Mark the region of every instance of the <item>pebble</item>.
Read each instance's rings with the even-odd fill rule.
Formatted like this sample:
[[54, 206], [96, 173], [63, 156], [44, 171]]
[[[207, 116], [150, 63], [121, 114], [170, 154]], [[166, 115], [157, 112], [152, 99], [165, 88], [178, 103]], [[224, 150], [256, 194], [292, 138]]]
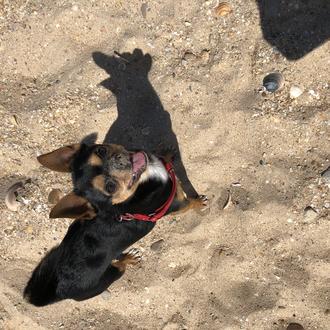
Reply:
[[164, 240], [162, 239], [160, 239], [156, 241], [151, 244], [150, 249], [154, 251], [157, 251], [161, 250], [164, 244]]
[[28, 234], [32, 234], [33, 232], [33, 227], [31, 226], [29, 226], [25, 228], [25, 232]]
[[140, 9], [141, 13], [143, 18], [146, 19], [147, 15], [148, 6], [147, 3], [142, 3]]
[[317, 218], [318, 215], [315, 209], [310, 206], [309, 206], [304, 209], [304, 220], [308, 222], [311, 221], [312, 221]]
[[317, 99], [321, 98], [320, 97], [319, 93], [318, 93], [313, 90], [309, 90], [308, 92], [311, 96], [316, 98]]
[[204, 64], [204, 65], [208, 63], [209, 62], [210, 56], [209, 51], [205, 50], [203, 50], [200, 55], [202, 64]]
[[290, 98], [295, 99], [293, 98], [298, 98], [303, 92], [303, 91], [300, 87], [293, 85], [295, 86], [291, 86], [290, 90], [289, 94], [290, 92]]

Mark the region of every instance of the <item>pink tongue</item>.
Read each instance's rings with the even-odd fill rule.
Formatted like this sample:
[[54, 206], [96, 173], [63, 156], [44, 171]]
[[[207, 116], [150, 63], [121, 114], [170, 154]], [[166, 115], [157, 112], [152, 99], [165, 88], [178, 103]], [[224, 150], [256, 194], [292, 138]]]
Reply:
[[143, 166], [144, 168], [145, 162], [145, 157], [143, 153], [142, 152], [138, 152], [138, 153], [133, 154], [132, 158], [133, 166], [133, 172], [135, 173], [139, 171]]

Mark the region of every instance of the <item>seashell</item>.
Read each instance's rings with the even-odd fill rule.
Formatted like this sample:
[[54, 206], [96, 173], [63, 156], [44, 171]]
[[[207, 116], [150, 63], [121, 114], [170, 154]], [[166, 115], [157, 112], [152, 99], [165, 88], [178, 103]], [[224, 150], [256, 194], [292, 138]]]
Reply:
[[321, 176], [324, 181], [328, 184], [330, 184], [330, 167], [329, 167], [321, 173]]
[[20, 207], [20, 203], [17, 201], [18, 191], [24, 188], [24, 182], [20, 181], [19, 181], [15, 183], [7, 189], [5, 197], [5, 203], [8, 209], [12, 211], [18, 211], [19, 207]]
[[290, 98], [295, 99], [293, 98], [298, 98], [303, 92], [303, 90], [299, 87], [294, 85], [292, 86], [291, 87], [289, 92], [290, 94]]
[[222, 17], [227, 15], [232, 12], [232, 7], [227, 2], [223, 2], [214, 8], [214, 10], [215, 14]]
[[220, 193], [220, 195], [217, 201], [217, 202], [219, 209], [223, 210], [228, 208], [231, 202], [231, 197], [230, 190], [228, 189], [223, 189]]
[[312, 221], [318, 217], [318, 213], [317, 212], [313, 207], [309, 206], [307, 206], [304, 210], [304, 217], [305, 221]]
[[51, 204], [56, 204], [63, 196], [63, 194], [61, 190], [59, 189], [55, 189], [51, 190], [48, 196], [48, 202]]
[[263, 81], [263, 85], [269, 93], [270, 92], [274, 92], [281, 89], [283, 87], [284, 83], [284, 79], [282, 74], [277, 72], [273, 72], [275, 73], [271, 73], [264, 77]]
[[286, 329], [289, 330], [304, 330], [304, 327], [298, 323], [289, 323]]

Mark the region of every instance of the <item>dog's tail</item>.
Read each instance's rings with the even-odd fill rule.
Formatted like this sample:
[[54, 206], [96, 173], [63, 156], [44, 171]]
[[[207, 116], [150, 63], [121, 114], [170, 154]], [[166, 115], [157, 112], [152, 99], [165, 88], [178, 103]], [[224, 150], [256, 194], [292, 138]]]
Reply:
[[60, 252], [59, 247], [55, 247], [43, 258], [39, 264], [35, 269], [24, 290], [24, 298], [30, 303], [36, 306], [44, 306], [55, 302], [59, 300], [56, 293], [57, 289], [58, 282], [56, 272], [56, 267]]

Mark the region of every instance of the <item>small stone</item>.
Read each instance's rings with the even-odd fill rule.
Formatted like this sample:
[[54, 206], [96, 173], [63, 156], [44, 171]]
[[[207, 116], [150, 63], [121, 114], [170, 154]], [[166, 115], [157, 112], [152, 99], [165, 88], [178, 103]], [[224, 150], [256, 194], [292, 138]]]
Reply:
[[161, 250], [164, 244], [164, 240], [162, 239], [160, 239], [151, 244], [150, 249], [154, 251], [158, 251]]
[[108, 290], [104, 290], [106, 291], [103, 291], [101, 295], [102, 299], [107, 300], [111, 299], [112, 297], [109, 291]]
[[290, 92], [290, 98], [295, 99], [293, 98], [298, 98], [303, 92], [303, 91], [300, 87], [296, 86], [291, 86], [290, 90], [289, 94]]
[[148, 6], [147, 3], [142, 3], [141, 7], [140, 8], [141, 13], [144, 19], [146, 19]]
[[31, 226], [29, 226], [25, 228], [25, 232], [28, 234], [32, 234], [33, 232], [33, 227]]
[[324, 181], [328, 184], [330, 184], [330, 168], [329, 166], [326, 170], [321, 173], [321, 176]]
[[51, 191], [48, 196], [48, 202], [51, 204], [56, 204], [63, 196], [63, 194], [61, 190], [59, 189], [55, 189], [51, 190]]
[[320, 97], [319, 93], [314, 91], [315, 90], [309, 90], [308, 93], [313, 97], [317, 99], [321, 98]]
[[317, 218], [318, 215], [315, 209], [310, 206], [309, 206], [304, 209], [304, 219], [307, 223], [308, 222], [312, 221]]
[[200, 55], [201, 60], [202, 64], [206, 65], [209, 61], [210, 57], [209, 51], [205, 50], [203, 50]]
[[76, 4], [72, 6], [72, 11], [78, 11], [79, 9], [78, 4], [77, 6]]
[[304, 327], [298, 323], [289, 323], [287, 327], [287, 330], [304, 330]]

